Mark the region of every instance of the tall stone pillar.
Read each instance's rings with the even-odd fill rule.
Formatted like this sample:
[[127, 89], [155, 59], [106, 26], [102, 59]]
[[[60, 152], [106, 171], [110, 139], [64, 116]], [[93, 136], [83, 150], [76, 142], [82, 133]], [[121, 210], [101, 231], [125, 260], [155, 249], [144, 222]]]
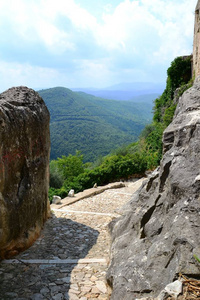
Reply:
[[16, 254], [22, 250], [28, 248], [35, 240], [39, 235], [44, 223], [48, 216], [48, 198], [49, 176], [49, 159], [50, 145], [49, 122], [50, 116], [47, 108], [41, 97], [33, 90], [26, 87], [16, 87], [6, 91], [0, 95], [0, 258], [7, 258]]

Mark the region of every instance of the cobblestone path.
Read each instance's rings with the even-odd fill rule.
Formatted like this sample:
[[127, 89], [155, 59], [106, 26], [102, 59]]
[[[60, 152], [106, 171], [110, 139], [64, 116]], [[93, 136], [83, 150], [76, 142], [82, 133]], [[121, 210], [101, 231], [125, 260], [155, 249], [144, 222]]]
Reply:
[[0, 300], [11, 299], [26, 300], [24, 299], [38, 300], [43, 299], [68, 300], [93, 300], [95, 299], [108, 300], [110, 292], [105, 280], [105, 275], [109, 260], [110, 239], [107, 226], [112, 219], [119, 216], [115, 211], [128, 201], [133, 193], [139, 186], [142, 180], [135, 182], [127, 182], [125, 188], [107, 190], [100, 194], [77, 202], [59, 209], [59, 204], [54, 208], [52, 217], [47, 221], [40, 237], [33, 246], [13, 259], [5, 260], [0, 263]]

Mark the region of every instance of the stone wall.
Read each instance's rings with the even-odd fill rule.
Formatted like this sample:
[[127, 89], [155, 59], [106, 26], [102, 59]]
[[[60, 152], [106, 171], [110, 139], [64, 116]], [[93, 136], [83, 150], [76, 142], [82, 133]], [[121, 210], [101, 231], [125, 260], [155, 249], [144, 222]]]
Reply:
[[9, 257], [30, 246], [39, 235], [44, 223], [48, 216], [48, 192], [49, 170], [50, 134], [49, 133], [49, 112], [43, 100], [34, 90], [23, 87], [16, 87], [6, 91], [0, 95], [0, 258]]
[[193, 49], [193, 76], [197, 77], [200, 76], [200, 0], [198, 0], [195, 11], [195, 21], [194, 32]]

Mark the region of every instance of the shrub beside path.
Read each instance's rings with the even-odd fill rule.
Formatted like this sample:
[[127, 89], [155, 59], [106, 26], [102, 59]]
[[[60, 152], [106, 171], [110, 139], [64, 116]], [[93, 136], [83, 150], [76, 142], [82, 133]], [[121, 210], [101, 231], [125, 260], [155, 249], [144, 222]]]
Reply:
[[24, 299], [38, 300], [43, 299], [68, 300], [92, 300], [97, 299], [104, 300], [108, 300], [110, 292], [105, 280], [105, 275], [109, 261], [110, 239], [107, 226], [112, 219], [119, 216], [118, 211], [123, 205], [129, 201], [132, 195], [140, 186], [144, 179], [133, 182], [125, 182], [125, 186], [121, 188], [109, 185], [107, 190], [104, 187], [101, 193], [93, 194], [89, 194], [95, 189], [87, 190], [87, 198], [82, 199], [75, 202], [70, 199], [65, 199], [61, 205], [51, 205], [52, 217], [48, 220], [40, 237], [33, 246], [13, 259], [5, 260], [0, 263], [0, 290], [1, 300], [8, 299], [26, 300]]

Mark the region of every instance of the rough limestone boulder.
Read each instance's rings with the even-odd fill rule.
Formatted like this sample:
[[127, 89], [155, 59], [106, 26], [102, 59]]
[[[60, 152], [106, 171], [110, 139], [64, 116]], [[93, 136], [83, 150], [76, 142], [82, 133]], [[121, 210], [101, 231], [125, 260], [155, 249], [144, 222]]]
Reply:
[[0, 258], [9, 257], [30, 246], [38, 236], [43, 225], [48, 216], [48, 198], [49, 164], [50, 139], [49, 132], [49, 113], [45, 104], [41, 97], [34, 90], [23, 87], [16, 87], [6, 91], [0, 95]]
[[124, 207], [124, 216], [111, 223], [112, 238], [111, 261], [107, 276], [108, 281], [113, 288], [111, 300], [130, 300], [145, 297], [157, 296], [166, 285], [174, 281], [180, 272], [195, 277], [200, 275], [200, 264], [193, 258], [194, 253], [200, 258], [200, 83], [197, 79], [194, 86], [185, 92], [179, 100], [173, 121], [165, 131], [163, 136], [164, 148], [164, 155], [159, 168], [148, 178], [139, 192], [134, 195], [130, 203]]

